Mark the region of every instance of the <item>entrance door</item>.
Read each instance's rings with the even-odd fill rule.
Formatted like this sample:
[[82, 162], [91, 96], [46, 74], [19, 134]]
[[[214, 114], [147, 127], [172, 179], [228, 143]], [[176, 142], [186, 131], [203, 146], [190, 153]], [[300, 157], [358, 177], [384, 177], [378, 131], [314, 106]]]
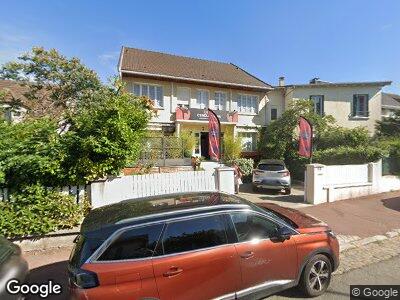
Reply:
[[209, 134], [208, 132], [201, 132], [201, 156], [205, 157], [206, 159], [210, 159], [209, 152], [209, 142], [208, 138]]

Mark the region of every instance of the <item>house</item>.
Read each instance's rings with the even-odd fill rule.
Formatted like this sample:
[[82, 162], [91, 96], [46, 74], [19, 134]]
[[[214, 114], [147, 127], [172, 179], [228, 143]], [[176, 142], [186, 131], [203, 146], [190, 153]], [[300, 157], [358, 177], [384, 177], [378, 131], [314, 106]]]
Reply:
[[381, 119], [383, 95], [381, 88], [392, 83], [388, 81], [331, 83], [314, 78], [307, 84], [294, 84], [286, 85], [284, 77], [279, 78], [278, 86], [272, 86], [234, 64], [180, 56], [134, 48], [122, 47], [119, 62], [119, 73], [128, 90], [137, 95], [145, 95], [153, 100], [158, 114], [150, 121], [149, 130], [162, 131], [166, 134], [179, 134], [183, 131], [188, 131], [195, 135], [197, 142], [193, 155], [208, 156], [208, 123], [207, 114], [204, 109], [208, 107], [216, 111], [222, 123], [222, 135], [231, 134], [241, 136], [243, 143], [243, 156], [251, 156], [256, 154], [256, 142], [259, 129], [280, 117], [291, 101], [298, 99], [311, 99], [314, 103], [315, 111], [321, 114], [328, 114], [334, 117], [338, 125], [349, 128], [360, 126], [366, 127], [373, 135], [376, 121]]
[[29, 107], [27, 98], [25, 95], [28, 89], [15, 81], [9, 80], [0, 80], [0, 108], [4, 115], [5, 120], [9, 122], [21, 122], [25, 114]]
[[395, 111], [400, 111], [400, 95], [393, 94], [389, 93], [385, 93], [383, 92], [381, 93], [382, 101], [382, 112], [381, 110], [382, 117], [389, 117], [393, 115]]
[[242, 69], [238, 66], [233, 64], [180, 56], [132, 48], [123, 47], [120, 55], [119, 68], [120, 76], [125, 83], [127, 89], [137, 95], [145, 95], [152, 99], [158, 114], [150, 121], [149, 130], [161, 130], [165, 133], [178, 135], [184, 131], [188, 131], [195, 135], [197, 142], [193, 155], [208, 157], [208, 119], [206, 107], [215, 110], [221, 121], [222, 135], [237, 135], [243, 138], [244, 144], [244, 152], [251, 154], [255, 152], [257, 135], [259, 128], [266, 124], [266, 104], [268, 100], [267, 94], [273, 87]]
[[376, 121], [381, 119], [382, 102], [384, 93], [381, 92], [382, 87], [391, 84], [391, 81], [357, 82], [347, 82], [333, 83], [314, 78], [307, 84], [297, 84], [285, 85], [283, 77], [280, 77], [278, 86], [268, 94], [269, 101], [267, 107], [270, 111], [269, 116], [276, 116], [273, 109], [283, 110], [293, 101], [297, 99], [309, 99], [313, 101], [315, 112], [324, 115], [331, 115], [335, 118], [337, 125], [348, 128], [354, 128], [360, 126], [367, 128], [371, 135], [374, 133]]

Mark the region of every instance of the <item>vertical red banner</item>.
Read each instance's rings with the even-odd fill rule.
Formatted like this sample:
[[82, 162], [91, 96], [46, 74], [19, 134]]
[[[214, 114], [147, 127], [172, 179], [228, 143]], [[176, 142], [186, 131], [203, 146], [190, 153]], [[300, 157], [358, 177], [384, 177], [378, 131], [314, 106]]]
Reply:
[[312, 134], [313, 136], [312, 126], [310, 122], [306, 119], [304, 117], [300, 117], [299, 122], [300, 133], [299, 136], [299, 148], [298, 152], [300, 156], [306, 157], [310, 158], [312, 155]]
[[219, 161], [221, 156], [220, 142], [221, 130], [220, 122], [216, 114], [210, 109], [208, 109], [208, 113], [209, 125], [208, 123], [209, 131], [208, 139], [209, 141], [209, 155], [211, 160], [215, 160]]

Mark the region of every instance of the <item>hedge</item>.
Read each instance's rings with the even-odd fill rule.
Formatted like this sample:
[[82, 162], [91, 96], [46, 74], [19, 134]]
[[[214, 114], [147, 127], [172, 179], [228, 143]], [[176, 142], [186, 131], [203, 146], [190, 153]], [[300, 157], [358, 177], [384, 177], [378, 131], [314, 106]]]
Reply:
[[348, 147], [340, 146], [342, 147], [332, 148], [324, 150], [315, 151], [313, 155], [313, 162], [328, 165], [336, 165], [359, 164], [363, 164], [376, 161], [380, 159], [384, 156], [384, 151], [381, 149], [373, 146], [361, 147], [363, 146], [353, 147]]
[[77, 205], [73, 197], [54, 191], [48, 191], [42, 187], [37, 185], [35, 186], [28, 186], [21, 191], [10, 195], [10, 200], [4, 201], [0, 201], [0, 234], [9, 238], [45, 234], [58, 229], [71, 228], [79, 224], [83, 216], [85, 207]]

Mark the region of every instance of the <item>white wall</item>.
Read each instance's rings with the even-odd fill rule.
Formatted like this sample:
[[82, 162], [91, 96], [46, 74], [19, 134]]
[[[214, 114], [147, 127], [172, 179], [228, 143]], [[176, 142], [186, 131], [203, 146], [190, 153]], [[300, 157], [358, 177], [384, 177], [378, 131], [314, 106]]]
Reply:
[[400, 178], [394, 178], [382, 177], [382, 161], [377, 161], [379, 162], [359, 165], [342, 165], [328, 166], [320, 164], [313, 164], [307, 165], [306, 170], [305, 197], [306, 202], [314, 204], [318, 204], [328, 202], [333, 202], [338, 200], [347, 199], [394, 190], [400, 190]]

